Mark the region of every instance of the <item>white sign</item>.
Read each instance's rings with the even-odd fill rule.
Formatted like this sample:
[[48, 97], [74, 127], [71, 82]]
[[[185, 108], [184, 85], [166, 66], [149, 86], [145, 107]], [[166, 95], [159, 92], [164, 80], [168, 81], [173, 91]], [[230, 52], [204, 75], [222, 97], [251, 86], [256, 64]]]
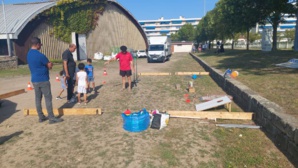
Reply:
[[272, 47], [272, 36], [273, 32], [272, 29], [265, 29], [265, 27], [262, 31], [262, 44], [261, 42], [262, 47], [262, 51], [271, 51]]

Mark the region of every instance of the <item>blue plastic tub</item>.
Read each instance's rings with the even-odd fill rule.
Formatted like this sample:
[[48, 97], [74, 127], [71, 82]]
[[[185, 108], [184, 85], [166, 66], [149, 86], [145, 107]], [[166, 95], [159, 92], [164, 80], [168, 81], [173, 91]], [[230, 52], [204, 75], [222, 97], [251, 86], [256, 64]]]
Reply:
[[146, 109], [144, 109], [141, 111], [132, 113], [129, 115], [125, 115], [127, 114], [122, 113], [123, 123], [123, 127], [126, 131], [133, 132], [140, 132], [145, 130], [149, 127], [150, 123], [150, 116]]

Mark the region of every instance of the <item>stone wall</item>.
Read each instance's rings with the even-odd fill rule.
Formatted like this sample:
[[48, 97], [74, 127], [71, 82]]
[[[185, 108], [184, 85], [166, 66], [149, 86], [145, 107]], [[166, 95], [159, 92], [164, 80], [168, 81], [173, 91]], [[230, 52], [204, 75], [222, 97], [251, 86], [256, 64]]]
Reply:
[[228, 78], [223, 78], [223, 72], [211, 67], [205, 62], [195, 55], [191, 54], [192, 57], [209, 73], [211, 77], [225, 92], [233, 97], [234, 102], [238, 105], [245, 111], [250, 112], [254, 112], [254, 121], [259, 124], [268, 136], [283, 153], [291, 160], [294, 165], [298, 166], [298, 119], [294, 117], [284, 113], [282, 107], [274, 103], [259, 95], [255, 92], [240, 82], [234, 79]]
[[16, 69], [18, 66], [18, 60], [17, 56], [11, 56], [13, 57], [7, 56], [0, 56], [0, 70], [9, 69]]

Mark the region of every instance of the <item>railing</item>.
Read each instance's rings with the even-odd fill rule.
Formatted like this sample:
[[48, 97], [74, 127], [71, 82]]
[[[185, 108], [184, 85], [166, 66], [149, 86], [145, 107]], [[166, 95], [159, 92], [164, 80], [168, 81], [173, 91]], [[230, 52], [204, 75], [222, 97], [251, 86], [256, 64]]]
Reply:
[[[280, 49], [292, 49], [293, 45], [294, 47], [294, 42], [277, 42], [277, 48]], [[262, 42], [257, 42], [259, 43], [251, 43], [249, 44], [249, 48], [254, 49], [260, 49], [262, 48], [261, 43]], [[244, 43], [235, 43], [234, 45], [234, 49], [244, 49], [246, 48], [246, 44]], [[232, 48], [231, 44], [225, 44], [224, 47], [226, 49], [230, 49]], [[216, 48], [216, 45], [214, 45], [213, 48]]]

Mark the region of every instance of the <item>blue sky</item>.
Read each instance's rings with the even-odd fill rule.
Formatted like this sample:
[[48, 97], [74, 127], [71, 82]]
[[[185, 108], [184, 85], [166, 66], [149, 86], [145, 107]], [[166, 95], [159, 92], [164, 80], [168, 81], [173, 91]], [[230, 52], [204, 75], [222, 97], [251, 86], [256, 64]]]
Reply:
[[[126, 9], [138, 20], [155, 20], [161, 18], [159, 17], [164, 17], [164, 19], [172, 19], [179, 18], [180, 15], [186, 18], [196, 18], [204, 16], [204, 5], [205, 7], [205, 12], [212, 10], [218, 0], [117, 0], [118, 4], [119, 3]], [[45, 0], [4, 0], [5, 4], [17, 3], [30, 2], [41, 2]]]

